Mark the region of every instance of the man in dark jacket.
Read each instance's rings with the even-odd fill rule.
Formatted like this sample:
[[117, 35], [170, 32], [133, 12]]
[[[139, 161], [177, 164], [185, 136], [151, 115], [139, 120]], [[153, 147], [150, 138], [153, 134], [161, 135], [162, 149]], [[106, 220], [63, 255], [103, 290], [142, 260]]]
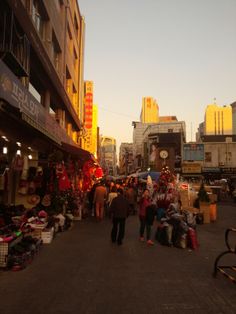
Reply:
[[125, 222], [129, 212], [129, 204], [127, 200], [123, 195], [123, 191], [122, 189], [118, 189], [117, 191], [118, 195], [112, 201], [110, 206], [110, 210], [113, 218], [113, 225], [111, 233], [111, 239], [114, 244], [117, 240], [117, 245], [121, 245], [124, 237], [125, 231]]

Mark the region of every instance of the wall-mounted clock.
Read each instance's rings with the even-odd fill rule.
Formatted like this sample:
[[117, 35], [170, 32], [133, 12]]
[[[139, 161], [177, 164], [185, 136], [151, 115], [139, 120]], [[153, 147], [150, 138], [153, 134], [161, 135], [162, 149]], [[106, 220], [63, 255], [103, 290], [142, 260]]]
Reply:
[[162, 159], [166, 159], [168, 156], [169, 155], [167, 150], [161, 150], [159, 154]]

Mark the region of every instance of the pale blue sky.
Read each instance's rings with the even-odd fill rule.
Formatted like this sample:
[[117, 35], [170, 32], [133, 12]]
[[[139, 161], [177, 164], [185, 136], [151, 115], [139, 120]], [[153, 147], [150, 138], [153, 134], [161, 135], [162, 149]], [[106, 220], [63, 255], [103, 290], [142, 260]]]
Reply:
[[195, 139], [195, 133], [199, 123], [203, 121], [206, 106], [216, 98], [216, 103], [221, 106], [230, 104], [236, 100], [236, 0], [88, 0], [78, 0], [81, 13], [85, 18], [86, 27], [85, 50], [85, 80], [94, 80], [94, 101], [98, 106], [99, 125], [101, 134], [117, 138], [118, 147], [121, 142], [132, 142], [132, 121], [139, 121], [142, 97], [147, 96], [153, 97], [158, 101], [160, 115], [176, 115], [179, 121], [186, 121], [187, 140]]

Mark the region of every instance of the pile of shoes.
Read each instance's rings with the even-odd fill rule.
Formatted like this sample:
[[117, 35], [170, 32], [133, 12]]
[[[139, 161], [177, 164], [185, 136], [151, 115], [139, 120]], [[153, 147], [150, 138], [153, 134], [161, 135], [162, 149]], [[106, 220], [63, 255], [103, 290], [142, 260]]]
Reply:
[[12, 247], [10, 248], [8, 257], [7, 264], [8, 269], [15, 270], [19, 270], [23, 269], [33, 261], [33, 259], [37, 254], [42, 244], [42, 242], [40, 239], [34, 238], [30, 236], [26, 236], [18, 243]]
[[17, 225], [13, 224], [10, 224], [5, 226], [1, 228], [0, 229], [0, 243], [8, 243], [12, 241], [21, 235], [22, 233], [19, 229]]

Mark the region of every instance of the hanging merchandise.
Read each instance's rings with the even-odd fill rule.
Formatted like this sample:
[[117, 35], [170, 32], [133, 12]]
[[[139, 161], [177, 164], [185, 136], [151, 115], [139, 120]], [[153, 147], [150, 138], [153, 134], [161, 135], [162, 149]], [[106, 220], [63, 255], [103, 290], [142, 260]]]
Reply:
[[[14, 166], [15, 167], [17, 162], [17, 165], [22, 167], [22, 170], [20, 178], [19, 185], [18, 193], [22, 195], [27, 195], [28, 191], [29, 184], [28, 179], [28, 168], [29, 170], [28, 161], [28, 157], [26, 156], [22, 157], [17, 155], [15, 159]], [[15, 168], [15, 170], [19, 170], [21, 168], [19, 167], [17, 168]], [[23, 166], [22, 166], [22, 162], [23, 162]]]
[[50, 194], [46, 194], [46, 196], [45, 194], [42, 200], [41, 203], [44, 207], [49, 207], [51, 204], [51, 198]]
[[71, 160], [70, 159], [68, 166], [68, 171], [67, 171], [69, 176], [73, 176], [75, 173], [75, 165], [73, 161]]
[[18, 171], [22, 171], [23, 169], [24, 164], [24, 160], [22, 156], [18, 155], [16, 155], [13, 161], [13, 170]]
[[35, 193], [38, 194], [42, 196], [42, 188], [43, 174], [43, 170], [41, 166], [39, 166], [36, 171], [36, 176], [34, 177]]
[[71, 188], [71, 184], [66, 171], [64, 164], [61, 163], [56, 166], [56, 173], [58, 180], [58, 187], [59, 191], [65, 191]]
[[95, 173], [94, 174], [97, 179], [98, 179], [102, 178], [104, 174], [103, 173], [103, 169], [101, 167], [97, 167], [95, 170]]
[[28, 185], [28, 194], [31, 195], [35, 193], [36, 192], [36, 188], [35, 183], [34, 181], [30, 181]]
[[5, 188], [5, 175], [0, 175], [0, 191], [3, 191]]
[[29, 168], [28, 161], [28, 156], [24, 156], [23, 159], [23, 167], [21, 177], [22, 180], [27, 180], [28, 178], [28, 172]]
[[36, 194], [32, 195], [27, 198], [27, 201], [30, 205], [35, 206], [39, 204], [40, 202], [40, 196]]
[[19, 183], [19, 186], [18, 193], [22, 195], [27, 195], [28, 191], [28, 181], [26, 180], [21, 179]]

